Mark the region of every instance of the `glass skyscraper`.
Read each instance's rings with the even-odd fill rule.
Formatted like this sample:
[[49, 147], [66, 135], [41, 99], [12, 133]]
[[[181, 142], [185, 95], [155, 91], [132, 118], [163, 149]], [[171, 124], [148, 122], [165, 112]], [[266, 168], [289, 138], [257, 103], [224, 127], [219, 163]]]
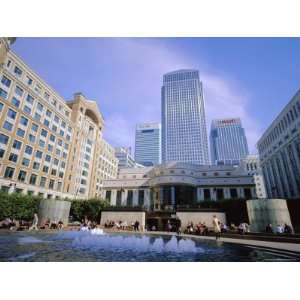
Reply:
[[161, 123], [144, 123], [136, 125], [135, 142], [135, 160], [136, 162], [145, 166], [151, 166], [156, 165], [161, 163]]
[[218, 164], [222, 163], [239, 164], [240, 160], [245, 158], [249, 154], [247, 141], [244, 128], [242, 126], [240, 118], [228, 118], [226, 119], [216, 119], [212, 121], [211, 129], [210, 134], [210, 142], [211, 156], [212, 164]]
[[203, 93], [202, 84], [199, 79], [199, 74], [197, 70], [180, 70], [168, 73], [163, 76], [163, 84], [161, 93], [162, 103], [162, 162], [173, 161], [179, 161], [205, 165], [209, 164], [208, 145], [206, 127]]

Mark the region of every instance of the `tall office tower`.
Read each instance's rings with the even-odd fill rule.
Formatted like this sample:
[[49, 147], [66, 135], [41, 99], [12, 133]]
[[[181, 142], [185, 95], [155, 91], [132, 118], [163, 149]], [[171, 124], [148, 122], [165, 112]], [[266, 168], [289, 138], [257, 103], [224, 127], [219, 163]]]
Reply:
[[144, 123], [136, 125], [135, 142], [135, 160], [136, 162], [145, 166], [151, 166], [156, 165], [161, 163], [161, 123]]
[[211, 129], [210, 134], [210, 140], [211, 158], [212, 164], [221, 164], [219, 163], [228, 164], [239, 164], [240, 160], [244, 158], [249, 154], [247, 141], [244, 128], [242, 126], [240, 118], [228, 118], [226, 119], [217, 119], [212, 121]]
[[206, 127], [203, 93], [202, 83], [199, 79], [199, 74], [197, 70], [178, 70], [164, 75], [163, 80], [163, 84], [161, 93], [162, 103], [162, 162], [174, 161], [187, 162], [204, 165], [209, 164], [208, 145]]

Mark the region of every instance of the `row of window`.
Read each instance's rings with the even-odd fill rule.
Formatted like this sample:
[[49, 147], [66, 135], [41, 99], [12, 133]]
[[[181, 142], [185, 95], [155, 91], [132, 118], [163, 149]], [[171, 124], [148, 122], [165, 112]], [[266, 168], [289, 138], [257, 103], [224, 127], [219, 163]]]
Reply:
[[[16, 65], [12, 66], [13, 64], [11, 60], [9, 59], [6, 64], [6, 68], [10, 71], [18, 78], [24, 82], [36, 93], [41, 96], [52, 105], [57, 108], [61, 111], [68, 117], [70, 116], [70, 112], [69, 111], [64, 109], [64, 106], [57, 101], [54, 97], [52, 97], [50, 102], [50, 93], [45, 90], [43, 93], [43, 89], [41, 85], [37, 81], [36, 84], [29, 74], [23, 75], [26, 72], [22, 70], [22, 68]], [[10, 84], [8, 80], [4, 80], [4, 84]]]
[[260, 153], [261, 152], [262, 152], [274, 141], [300, 116], [300, 101], [297, 101], [287, 113], [282, 118], [274, 128], [259, 146]]
[[[4, 178], [7, 178], [11, 179], [14, 177], [15, 169], [11, 167], [6, 167], [4, 174]], [[20, 170], [18, 174], [17, 179], [19, 181], [24, 182], [26, 181], [27, 173], [26, 171], [22, 170]], [[29, 178], [28, 184], [35, 185], [37, 184], [38, 175], [33, 173], [32, 173]], [[47, 177], [40, 176], [39, 186], [41, 187], [45, 187], [46, 188]], [[49, 182], [47, 188], [52, 189], [54, 189], [55, 181], [56, 180], [50, 179], [49, 178]], [[57, 184], [57, 188], [56, 186], [57, 191], [61, 191], [62, 187], [62, 182], [58, 181]]]

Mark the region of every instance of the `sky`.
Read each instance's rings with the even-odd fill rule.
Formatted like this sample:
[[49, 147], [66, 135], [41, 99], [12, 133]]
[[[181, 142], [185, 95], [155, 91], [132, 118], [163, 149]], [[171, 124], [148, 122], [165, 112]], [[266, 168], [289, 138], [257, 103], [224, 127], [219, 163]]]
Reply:
[[198, 69], [203, 84], [207, 129], [209, 134], [211, 122], [214, 118], [240, 117], [246, 132], [250, 153], [257, 153], [256, 144], [261, 135], [300, 87], [300, 38], [18, 38], [12, 49], [19, 56], [38, 74], [66, 100], [71, 100], [75, 92], [82, 92], [88, 99], [97, 101], [105, 120], [104, 133], [105, 139], [114, 146], [131, 146], [134, 150], [135, 127], [137, 123], [150, 122], [161, 122], [161, 90], [163, 74], [179, 69]]

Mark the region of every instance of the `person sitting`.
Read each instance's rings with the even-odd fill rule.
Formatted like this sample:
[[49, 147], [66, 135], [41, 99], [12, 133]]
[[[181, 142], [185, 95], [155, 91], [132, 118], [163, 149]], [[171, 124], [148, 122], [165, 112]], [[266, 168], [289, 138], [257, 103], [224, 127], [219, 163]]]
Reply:
[[293, 232], [292, 231], [292, 227], [289, 225], [285, 223], [284, 226], [284, 231], [283, 229], [284, 233], [288, 234], [292, 234]]
[[57, 223], [55, 220], [50, 222], [49, 229], [57, 229]]
[[58, 223], [58, 229], [61, 230], [63, 229], [63, 223], [61, 219]]
[[245, 223], [240, 223], [239, 227], [238, 225], [238, 230], [239, 234], [245, 234], [246, 230]]
[[223, 223], [221, 223], [221, 233], [226, 233], [228, 230], [227, 225]]
[[268, 224], [266, 227], [265, 231], [267, 232], [265, 233], [273, 233], [273, 231], [272, 224]]

